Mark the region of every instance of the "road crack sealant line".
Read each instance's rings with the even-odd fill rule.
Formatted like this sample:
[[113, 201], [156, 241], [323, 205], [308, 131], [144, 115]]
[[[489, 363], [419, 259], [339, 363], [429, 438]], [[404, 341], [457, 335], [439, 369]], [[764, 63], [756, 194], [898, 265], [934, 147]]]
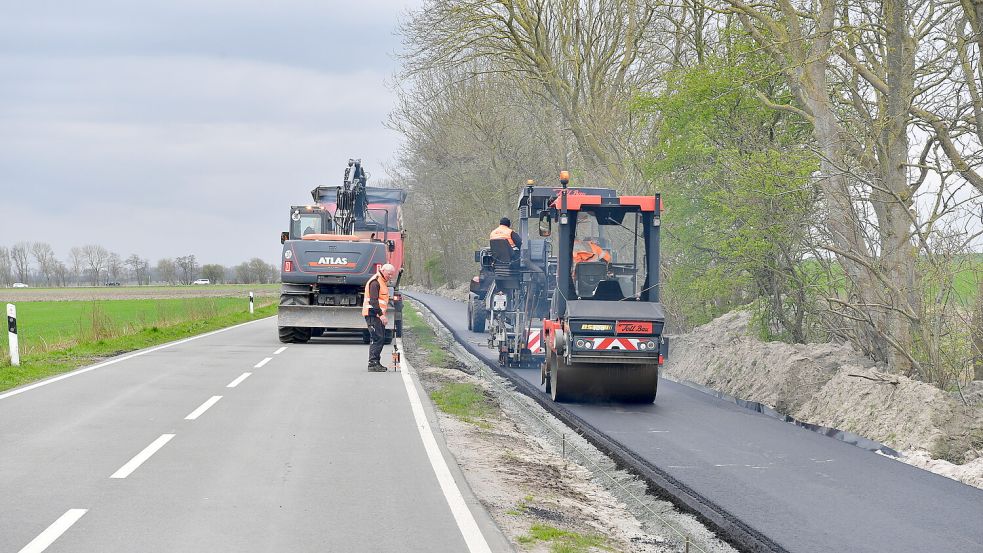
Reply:
[[[643, 479], [648, 485], [650, 492], [657, 497], [667, 500], [677, 507], [694, 515], [723, 539], [740, 550], [757, 553], [789, 553], [786, 549], [746, 523], [736, 516], [684, 484], [617, 441], [597, 429], [565, 407], [552, 401], [535, 386], [510, 370], [504, 369], [481, 356], [476, 346], [468, 341], [443, 318], [427, 306], [425, 300], [403, 293], [424, 309], [469, 353], [480, 363], [511, 383], [519, 392], [533, 400], [548, 413], [554, 416], [613, 460], [618, 467]], [[644, 508], [682, 538], [687, 537], [593, 461], [589, 461], [638, 502]], [[587, 456], [581, 452], [582, 457], [589, 460]]]

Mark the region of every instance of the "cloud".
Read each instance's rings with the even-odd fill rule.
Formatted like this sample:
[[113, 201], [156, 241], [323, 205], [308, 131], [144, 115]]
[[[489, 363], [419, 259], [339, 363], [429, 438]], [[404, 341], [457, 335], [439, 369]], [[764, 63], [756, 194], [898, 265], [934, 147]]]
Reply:
[[122, 253], [134, 252], [152, 258], [196, 253], [201, 261], [231, 264], [256, 255], [272, 261], [279, 256], [278, 232], [286, 225], [288, 205], [306, 203], [314, 185], [339, 183], [346, 159], [361, 156], [371, 172], [384, 177], [383, 164], [394, 156], [400, 138], [382, 125], [394, 100], [384, 81], [393, 73], [395, 11], [384, 0], [326, 6], [318, 2], [263, 3], [216, 0], [209, 2], [171, 2], [164, 6], [102, 1], [52, 11], [52, 2], [23, 3], [15, 14], [0, 14], [0, 156], [0, 245], [25, 239], [49, 241], [63, 256], [71, 246], [95, 242]]

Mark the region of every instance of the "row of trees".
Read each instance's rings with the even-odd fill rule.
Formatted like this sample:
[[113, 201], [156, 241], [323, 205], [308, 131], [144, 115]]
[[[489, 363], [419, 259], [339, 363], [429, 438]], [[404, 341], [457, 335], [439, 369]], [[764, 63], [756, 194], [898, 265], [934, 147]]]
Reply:
[[125, 258], [98, 245], [88, 245], [71, 248], [67, 260], [58, 260], [50, 244], [43, 242], [20, 242], [10, 247], [0, 246], [0, 285], [9, 287], [15, 282], [56, 287], [90, 285], [94, 286], [114, 282], [148, 285], [153, 282], [171, 284], [190, 284], [198, 278], [207, 278], [213, 283], [275, 283], [279, 277], [278, 268], [256, 257], [233, 267], [228, 267], [218, 264], [199, 265], [195, 255], [160, 259], [154, 266], [146, 259], [134, 253]]
[[982, 329], [972, 314], [983, 267], [980, 251], [983, 221], [983, 5], [972, 0], [759, 0], [608, 1], [604, 0], [429, 0], [404, 23], [403, 92], [389, 124], [407, 137], [398, 165], [413, 194], [408, 223], [422, 239], [409, 244], [408, 262], [426, 283], [459, 282], [471, 277], [470, 251], [481, 245], [499, 215], [512, 212], [517, 192], [527, 178], [553, 184], [557, 169], [571, 168], [575, 184], [611, 186], [628, 193], [662, 192], [666, 200], [665, 297], [674, 324], [685, 329], [736, 307], [752, 307], [763, 335], [796, 342], [828, 339], [847, 341], [872, 358], [944, 387], [966, 381]]

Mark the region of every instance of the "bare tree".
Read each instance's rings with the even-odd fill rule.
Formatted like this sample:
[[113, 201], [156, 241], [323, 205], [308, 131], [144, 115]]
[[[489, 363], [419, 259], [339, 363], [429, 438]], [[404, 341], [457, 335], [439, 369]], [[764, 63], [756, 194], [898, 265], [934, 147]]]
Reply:
[[51, 246], [47, 243], [43, 242], [36, 242], [31, 245], [31, 252], [36, 262], [39, 274], [44, 278], [47, 285], [50, 286], [55, 275], [55, 270], [57, 261]]
[[106, 261], [107, 279], [112, 282], [120, 282], [124, 266], [123, 261], [120, 255], [112, 251], [108, 256]]
[[408, 77], [438, 68], [464, 69], [463, 79], [490, 73], [501, 75], [528, 97], [544, 100], [554, 108], [573, 137], [589, 174], [603, 176], [613, 184], [622, 185], [626, 180], [638, 187], [640, 172], [632, 162], [630, 138], [633, 134], [626, 104], [633, 91], [653, 85], [657, 76], [654, 52], [660, 44], [651, 36], [661, 3], [648, 0], [621, 2], [544, 0], [518, 3], [505, 0], [480, 0], [465, 2], [450, 0], [429, 0], [402, 28], [409, 54], [404, 57]]
[[70, 272], [67, 266], [59, 260], [55, 260], [51, 271], [52, 273], [52, 278], [58, 287], [67, 287], [70, 277]]
[[72, 247], [69, 256], [69, 269], [73, 280], [77, 286], [81, 285], [82, 279], [82, 274], [85, 264], [85, 257], [82, 248], [78, 247]]
[[224, 282], [226, 269], [222, 265], [216, 264], [206, 264], [201, 267], [201, 272], [202, 276], [214, 284]]
[[250, 266], [248, 262], [243, 262], [235, 267], [236, 282], [242, 284], [250, 283], [254, 282], [254, 278], [252, 274]]
[[162, 281], [174, 285], [177, 281], [177, 266], [172, 258], [163, 258], [158, 261], [157, 266], [158, 278]]
[[196, 278], [197, 272], [199, 268], [195, 255], [188, 255], [186, 256], [178, 257], [175, 262], [180, 271], [181, 280], [183, 284], [190, 285]]
[[28, 283], [30, 279], [30, 266], [28, 258], [30, 247], [30, 242], [19, 242], [11, 248], [10, 253], [17, 281], [24, 283]]
[[10, 286], [13, 282], [12, 262], [11, 260], [9, 248], [0, 245], [0, 284], [6, 286]]
[[124, 263], [127, 266], [130, 277], [136, 284], [141, 285], [149, 284], [149, 261], [134, 253], [127, 258]]
[[99, 284], [103, 271], [106, 267], [107, 261], [110, 255], [108, 251], [103, 246], [89, 244], [82, 247], [81, 250], [82, 258], [89, 273], [89, 281], [91, 285], [96, 286]]
[[269, 283], [273, 281], [273, 270], [269, 264], [259, 258], [252, 258], [249, 262], [250, 272], [253, 278], [251, 282], [260, 283]]

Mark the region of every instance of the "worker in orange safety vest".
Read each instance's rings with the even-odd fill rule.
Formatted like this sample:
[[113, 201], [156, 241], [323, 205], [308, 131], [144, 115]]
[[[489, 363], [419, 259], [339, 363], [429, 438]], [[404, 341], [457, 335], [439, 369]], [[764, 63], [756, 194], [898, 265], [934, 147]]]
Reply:
[[610, 264], [612, 258], [610, 253], [602, 248], [595, 242], [588, 238], [583, 240], [575, 240], [574, 244], [573, 259], [574, 265], [582, 262], [603, 261]]
[[518, 251], [521, 247], [522, 242], [520, 237], [515, 231], [511, 229], [511, 220], [507, 217], [503, 217], [500, 221], [500, 225], [493, 230], [490, 234], [489, 240], [503, 239], [508, 241], [512, 247], [514, 251]]
[[381, 354], [385, 343], [387, 319], [386, 313], [389, 305], [389, 281], [396, 276], [396, 271], [394, 266], [388, 263], [380, 266], [377, 273], [365, 284], [362, 314], [365, 318], [370, 337], [368, 368], [368, 372], [385, 372], [389, 370], [381, 362]]

